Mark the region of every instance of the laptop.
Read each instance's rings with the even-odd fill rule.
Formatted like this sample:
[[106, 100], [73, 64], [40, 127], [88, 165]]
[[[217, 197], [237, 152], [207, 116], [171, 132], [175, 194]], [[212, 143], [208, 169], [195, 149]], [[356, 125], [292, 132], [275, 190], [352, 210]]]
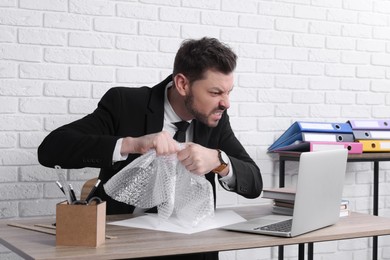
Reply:
[[294, 206], [293, 215], [291, 216], [278, 215], [274, 214], [222, 227], [227, 230], [260, 234], [287, 237], [293, 237], [337, 223], [340, 216], [340, 211], [348, 153], [347, 149], [341, 149], [339, 150], [332, 150], [302, 153], [300, 157], [298, 176]]

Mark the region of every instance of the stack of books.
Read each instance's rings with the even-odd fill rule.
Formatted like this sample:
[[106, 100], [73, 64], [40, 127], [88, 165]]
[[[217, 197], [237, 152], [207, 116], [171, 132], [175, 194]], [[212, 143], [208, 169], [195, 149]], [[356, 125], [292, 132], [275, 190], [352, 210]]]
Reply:
[[352, 129], [355, 141], [361, 144], [363, 152], [390, 152], [390, 120], [349, 120], [348, 122]]
[[268, 149], [269, 152], [275, 152], [292, 151], [301, 152], [314, 151], [338, 149], [348, 149], [349, 154], [358, 154], [363, 152], [362, 144], [358, 142], [354, 142], [354, 138], [353, 131], [349, 123], [336, 123], [314, 122], [307, 122], [295, 121]]
[[[272, 212], [275, 214], [285, 215], [292, 216], [293, 214], [295, 195], [295, 189], [290, 187], [285, 187], [283, 188], [276, 188], [264, 189], [263, 192], [262, 198], [272, 199], [273, 203]], [[343, 198], [340, 205], [340, 217], [347, 216], [350, 214], [349, 201]]]

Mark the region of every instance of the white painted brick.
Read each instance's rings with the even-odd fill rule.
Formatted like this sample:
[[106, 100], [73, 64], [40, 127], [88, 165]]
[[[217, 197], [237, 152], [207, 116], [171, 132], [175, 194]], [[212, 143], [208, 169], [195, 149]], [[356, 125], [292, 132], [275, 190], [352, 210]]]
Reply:
[[72, 13], [82, 14], [93, 15], [114, 15], [115, 11], [115, 8], [114, 3], [106, 0], [69, 0], [69, 11]]
[[159, 51], [163, 53], [172, 53], [172, 55], [175, 55], [176, 53], [183, 41], [182, 39], [170, 38], [165, 38], [167, 39], [162, 39], [160, 40], [157, 48], [158, 50]]
[[387, 15], [383, 15], [376, 13], [360, 12], [358, 15], [358, 22], [361, 24], [377, 26], [386, 26], [387, 24]]
[[376, 39], [389, 40], [390, 38], [390, 28], [386, 27], [377, 27], [373, 28], [373, 38]]
[[386, 1], [375, 1], [377, 2], [373, 2], [373, 10], [376, 12], [388, 14], [390, 13], [390, 3]]
[[112, 87], [114, 87], [108, 84], [104, 83], [100, 84], [93, 84], [92, 87], [92, 98], [99, 99]]
[[158, 49], [158, 40], [154, 38], [135, 36], [118, 36], [116, 40], [116, 48], [125, 50], [142, 51], [157, 51]]
[[356, 76], [359, 78], [379, 78], [377, 79], [385, 78], [385, 74], [386, 72], [385, 68], [381, 67], [365, 66], [358, 66], [356, 72]]
[[325, 1], [321, 0], [312, 0], [311, 3], [313, 6], [330, 7], [341, 8], [342, 6], [342, 1], [336, 0], [329, 0]]
[[308, 62], [294, 62], [292, 65], [292, 72], [293, 74], [302, 75], [323, 75], [324, 73], [324, 66], [325, 65], [316, 63]]
[[78, 64], [90, 64], [91, 62], [92, 52], [88, 50], [69, 49], [57, 48], [46, 48], [44, 54], [44, 60], [48, 62], [57, 63]]
[[44, 96], [61, 97], [89, 97], [91, 92], [91, 86], [89, 83], [75, 82], [50, 82], [45, 84], [44, 89]]
[[21, 80], [6, 79], [4, 80], [0, 80], [0, 95], [5, 96], [38, 96], [41, 94], [42, 90], [41, 83], [37, 81]]
[[274, 81], [273, 76], [264, 75], [256, 74], [243, 74], [241, 75], [240, 75], [238, 80], [238, 84], [240, 87], [244, 87], [267, 88], [272, 88], [273, 84]]
[[371, 11], [372, 9], [372, 5], [371, 1], [359, 0], [347, 0], [343, 2], [343, 7], [347, 9], [363, 11]]
[[195, 8], [199, 8], [209, 10], [216, 10], [220, 8], [219, 1], [200, 0], [196, 1], [188, 0], [182, 0], [182, 6], [184, 7]]
[[143, 35], [154, 36], [175, 37], [179, 37], [180, 35], [180, 25], [178, 24], [170, 23], [154, 22], [144, 21], [140, 21], [139, 24], [139, 34]]
[[137, 31], [137, 23], [134, 21], [128, 19], [116, 18], [95, 18], [94, 21], [94, 28], [96, 31], [103, 32], [115, 33], [124, 34], [135, 34]]
[[16, 0], [3, 0], [0, 4], [1, 7], [16, 7], [17, 5], [17, 4]]
[[[274, 27], [274, 19], [270, 17], [265, 16], [253, 15], [244, 15], [246, 16], [241, 15], [240, 17], [239, 15], [239, 21], [238, 23], [240, 27], [252, 28], [259, 29], [273, 29]], [[214, 16], [210, 16], [210, 20], [211, 19], [215, 20]], [[233, 24], [234, 20], [230, 19], [232, 22], [231, 26], [235, 25]], [[224, 22], [226, 25], [226, 18], [224, 18]], [[218, 21], [219, 24], [222, 21]], [[222, 23], [221, 26], [223, 26]], [[202, 17], [203, 19], [203, 14]]]
[[238, 118], [234, 117], [231, 117], [230, 120], [231, 125], [235, 132], [236, 131], [256, 131], [257, 127], [256, 119], [255, 121], [254, 118], [248, 117], [242, 117]]
[[297, 5], [294, 9], [294, 17], [307, 19], [320, 20], [325, 20], [327, 15], [327, 9], [323, 8], [314, 7], [310, 6], [301, 6]]
[[371, 38], [372, 36], [372, 30], [371, 26], [355, 25], [348, 25], [348, 24], [342, 26], [342, 36], [352, 37], [363, 38]]
[[[239, 16], [238, 14], [226, 13], [222, 13], [218, 11], [209, 11], [207, 12], [203, 12], [202, 11], [200, 21], [201, 19], [201, 24], [217, 26], [226, 27], [236, 27], [239, 23]], [[251, 21], [251, 23], [253, 27], [253, 21]]]
[[266, 45], [262, 46], [258, 46], [253, 44], [239, 44], [239, 45], [235, 50], [235, 51], [239, 57], [248, 58], [263, 59], [267, 59], [274, 58], [274, 48], [275, 47]]
[[44, 167], [40, 165], [28, 165], [20, 167], [20, 180], [27, 183], [40, 181], [41, 182], [52, 182], [51, 184], [56, 187], [60, 194], [60, 191], [54, 182], [58, 180], [63, 178], [66, 179], [66, 173], [64, 170], [62, 173], [58, 173], [52, 168]]
[[95, 51], [93, 55], [93, 64], [99, 65], [114, 66], [120, 66], [133, 67], [137, 65], [137, 56], [135, 53], [123, 51]]
[[325, 38], [322, 36], [317, 35], [299, 34], [295, 34], [293, 37], [293, 45], [297, 47], [301, 47], [318, 48], [323, 48], [325, 45]]
[[26, 165], [37, 164], [37, 158], [35, 149], [31, 150], [32, 149], [28, 150], [27, 149], [21, 150], [16, 149], [14, 150], [4, 150], [0, 151], [0, 153], [2, 160], [3, 165], [9, 166], [14, 165]]
[[288, 74], [291, 73], [292, 69], [291, 63], [289, 62], [276, 61], [268, 60], [264, 60], [262, 61], [258, 61], [257, 64], [257, 72], [268, 73], [284, 74]]
[[276, 88], [291, 89], [303, 89], [307, 88], [308, 84], [308, 78], [306, 78], [302, 76], [279, 76], [279, 75], [275, 77], [275, 86]]
[[68, 78], [68, 70], [67, 66], [63, 65], [43, 64], [20, 64], [20, 76], [21, 78], [30, 79], [44, 79], [63, 80]]
[[43, 114], [47, 113], [52, 114], [65, 114], [67, 111], [67, 102], [65, 99], [49, 98], [21, 98], [19, 108], [20, 106], [20, 111], [24, 113], [39, 114]]
[[368, 91], [370, 87], [370, 82], [369, 80], [359, 79], [342, 79], [340, 83], [341, 89], [343, 90], [362, 91]]
[[190, 25], [186, 24], [181, 26], [181, 37], [186, 38], [184, 39], [191, 38], [198, 39], [206, 36], [209, 37], [218, 38], [219, 36], [219, 28], [217, 27], [210, 26]]
[[16, 34], [17, 36], [16, 30], [15, 28], [3, 26], [0, 26], [0, 42], [15, 42], [16, 40]]
[[257, 39], [257, 31], [255, 30], [251, 30], [251, 31], [243, 29], [231, 28], [223, 28], [222, 30], [221, 28], [221, 33], [220, 37], [222, 41], [227, 42], [239, 42], [252, 43], [256, 43]]
[[276, 59], [289, 60], [293, 60], [303, 61], [303, 60], [307, 61], [308, 59], [308, 50], [306, 49], [301, 48], [285, 47], [276, 47], [275, 50], [275, 57]]
[[93, 112], [96, 108], [97, 106], [98, 100], [92, 99], [71, 99], [69, 103], [69, 112], [73, 114], [85, 114]]
[[42, 24], [42, 14], [39, 12], [32, 11], [28, 10], [16, 10], [5, 8], [4, 9], [0, 9], [0, 16], [1, 24], [3, 25], [24, 26], [41, 26]]
[[[0, 219], [12, 218], [16, 218], [18, 216], [18, 212], [19, 208], [18, 207], [18, 203], [15, 201], [6, 201], [4, 202], [0, 202]], [[3, 254], [0, 254], [0, 258], [2, 255]], [[9, 258], [4, 258], [7, 259]], [[11, 257], [10, 259], [12, 259]]]
[[0, 58], [6, 60], [28, 61], [38, 62], [42, 60], [42, 49], [41, 47], [31, 46], [25, 46], [21, 45], [17, 46], [13, 45], [1, 45], [0, 48]]
[[335, 105], [331, 105], [327, 104], [325, 105], [319, 104], [317, 105], [311, 105], [309, 111], [310, 109], [309, 114], [311, 118], [320, 118], [322, 122], [324, 118], [336, 118], [341, 116], [340, 110], [340, 106]]
[[114, 47], [114, 43], [115, 41], [113, 36], [111, 35], [104, 34], [86, 33], [82, 33], [70, 32], [69, 35], [69, 46], [79, 47], [98, 48], [112, 48]]
[[372, 54], [371, 63], [374, 65], [380, 65], [388, 67], [390, 66], [390, 54]]
[[261, 43], [269, 44], [282, 45], [292, 45], [293, 40], [293, 36], [291, 33], [283, 32], [260, 30], [258, 33], [258, 42]]
[[[44, 129], [48, 131], [51, 131], [63, 125], [67, 124], [76, 120], [80, 119], [83, 116], [77, 115], [65, 115], [67, 116], [61, 115], [63, 116], [49, 116], [45, 118], [44, 125]], [[45, 134], [47, 134], [46, 131]]]
[[370, 55], [366, 53], [357, 52], [353, 52], [345, 51], [347, 52], [342, 52], [341, 57], [341, 61], [342, 63], [351, 64], [369, 64], [370, 60]]
[[342, 65], [333, 64], [329, 65], [325, 65], [325, 75], [333, 77], [351, 77], [355, 76], [355, 68], [354, 66], [346, 65]]
[[39, 132], [23, 132], [19, 134], [19, 139], [20, 147], [23, 148], [37, 148], [41, 143], [46, 135], [45, 133]]
[[356, 42], [355, 44], [355, 39], [351, 38], [339, 37], [327, 37], [326, 40], [326, 47], [330, 49], [347, 50], [354, 50], [355, 48]]
[[70, 29], [79, 30], [88, 30], [91, 28], [92, 24], [91, 19], [90, 17], [71, 14], [65, 13], [45, 13], [44, 16], [44, 26], [50, 28]]
[[37, 200], [25, 202], [21, 202], [19, 206], [20, 208], [20, 215], [23, 217], [47, 216], [50, 216], [55, 215], [56, 209], [56, 204], [60, 202], [62, 200], [50, 200], [47, 199], [43, 200]]
[[242, 13], [256, 13], [257, 11], [257, 2], [259, 1], [253, 0], [247, 0], [244, 5], [240, 2], [233, 0], [221, 0], [221, 9], [222, 11], [226, 11]]
[[309, 114], [309, 107], [306, 105], [297, 105], [283, 104], [279, 104], [275, 106], [275, 116], [280, 117], [307, 117]]
[[257, 91], [256, 89], [242, 88], [237, 88], [235, 87], [232, 92], [230, 96], [230, 101], [233, 102], [254, 102], [258, 101], [256, 99]]
[[273, 116], [273, 112], [270, 108], [268, 104], [252, 103], [248, 103], [244, 104], [241, 104], [239, 107], [239, 113], [241, 116], [250, 117], [260, 117]]
[[371, 111], [366, 108], [367, 107], [359, 106], [343, 106], [341, 112], [341, 116], [342, 116], [346, 118], [369, 118], [373, 115], [371, 115]]
[[309, 33], [314, 34], [326, 35], [333, 36], [339, 36], [341, 35], [341, 31], [342, 25], [337, 23], [328, 22], [318, 21], [312, 21], [309, 25]]
[[24, 116], [14, 115], [8, 115], [4, 114], [6, 115], [0, 115], [0, 130], [3, 131], [26, 131], [41, 130], [42, 120], [40, 116], [28, 116], [22, 115]]
[[65, 46], [67, 43], [67, 37], [66, 32], [57, 31], [46, 29], [33, 29], [29, 28], [31, 29], [19, 29], [19, 31], [18, 38], [20, 43], [29, 44], [47, 45], [60, 46]]
[[356, 45], [356, 49], [359, 51], [378, 52], [384, 52], [386, 48], [386, 46], [385, 42], [376, 40], [372, 40], [358, 39]]
[[314, 62], [318, 62], [333, 63], [340, 62], [340, 53], [339, 51], [323, 49], [310, 49], [308, 52], [308, 60]]
[[71, 67], [70, 68], [70, 79], [73, 80], [87, 81], [96, 82], [110, 82], [113, 80], [114, 76], [114, 69], [109, 67], [103, 67], [81, 66], [73, 66]]
[[309, 83], [309, 88], [313, 90], [335, 90], [339, 89], [339, 84], [340, 86], [339, 79], [327, 77], [311, 77]]
[[283, 3], [265, 2], [259, 2], [259, 14], [273, 16], [292, 17], [294, 9], [294, 5], [287, 3]]
[[276, 19], [275, 20], [275, 28], [276, 30], [292, 32], [301, 32], [303, 33], [308, 32], [308, 22], [300, 19], [282, 18], [278, 18]]
[[350, 23], [357, 23], [358, 17], [358, 13], [351, 11], [343, 9], [329, 9], [327, 13], [328, 15], [328, 20], [333, 22]]
[[173, 54], [169, 54], [149, 53], [142, 53], [138, 54], [138, 65], [142, 67], [146, 67], [153, 68], [157, 67], [158, 68], [172, 68], [173, 64], [174, 56]]
[[19, 7], [27, 9], [39, 10], [52, 11], [67, 11], [67, 0], [43, 0], [37, 1], [23, 0], [19, 0]]
[[359, 94], [358, 92], [356, 102], [357, 104], [368, 105], [384, 105], [385, 103], [385, 95], [384, 97], [383, 93], [371, 93]]
[[346, 105], [351, 104], [352, 106], [355, 102], [355, 98], [356, 99], [355, 95], [348, 92], [336, 91], [338, 92], [327, 92], [326, 95], [326, 104], [341, 104]]
[[118, 16], [121, 17], [125, 17], [137, 19], [152, 20], [158, 20], [158, 7], [156, 7], [152, 5], [146, 5], [130, 3], [118, 3], [116, 6], [116, 11]]
[[256, 70], [256, 60], [248, 58], [247, 59], [243, 58], [244, 59], [239, 59], [237, 65], [235, 72], [238, 74], [239, 73], [254, 73]]
[[128, 82], [134, 84], [145, 84], [153, 82], [153, 86], [157, 81], [158, 83], [158, 75], [155, 69], [117, 69], [116, 72], [116, 81], [122, 83], [126, 83]]
[[17, 67], [15, 63], [7, 62], [0, 62], [0, 78], [15, 78], [17, 74]]
[[159, 10], [159, 18], [161, 21], [174, 22], [192, 23], [196, 23], [200, 21], [200, 12], [196, 9], [194, 10], [182, 8], [168, 7], [161, 7]]
[[284, 90], [266, 89], [260, 89], [258, 92], [257, 98], [259, 102], [264, 103], [290, 103], [292, 100], [292, 93]]
[[[0, 148], [15, 148], [17, 144], [17, 134], [15, 133], [0, 132]], [[0, 173], [2, 172], [0, 167]], [[1, 173], [0, 175], [1, 177]]]
[[390, 87], [390, 83], [386, 80], [372, 80], [371, 83], [371, 90], [374, 92], [389, 92], [390, 90], [389, 85]]
[[1, 97], [0, 98], [0, 113], [6, 114], [11, 113], [16, 113], [18, 110], [18, 100], [17, 98]]
[[321, 92], [316, 92], [298, 91], [294, 91], [292, 94], [292, 100], [294, 104], [323, 104], [325, 100], [325, 93]]
[[375, 106], [373, 107], [372, 108], [372, 116], [378, 118], [389, 118], [390, 116], [390, 112], [388, 108], [388, 106]]
[[271, 136], [263, 133], [253, 132], [249, 133], [248, 131], [248, 133], [244, 133], [240, 134], [240, 142], [244, 145], [252, 145], [256, 146], [267, 145], [270, 143]]

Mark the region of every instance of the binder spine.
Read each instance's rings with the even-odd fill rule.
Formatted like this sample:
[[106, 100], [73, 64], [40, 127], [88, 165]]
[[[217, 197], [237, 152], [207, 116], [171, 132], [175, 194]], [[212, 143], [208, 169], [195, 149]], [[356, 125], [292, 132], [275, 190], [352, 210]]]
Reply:
[[386, 140], [390, 140], [390, 131], [381, 131], [363, 130], [354, 130], [353, 133], [355, 140], [377, 140], [381, 139]]
[[348, 122], [353, 130], [390, 130], [390, 120], [349, 120]]
[[358, 142], [362, 144], [363, 146], [363, 152], [389, 152], [390, 150], [390, 140], [359, 140]]
[[314, 142], [310, 142], [310, 151], [320, 151], [324, 150], [341, 149], [347, 149], [349, 154], [361, 154], [363, 151], [363, 146], [361, 143], [357, 142], [320, 142], [312, 141]]

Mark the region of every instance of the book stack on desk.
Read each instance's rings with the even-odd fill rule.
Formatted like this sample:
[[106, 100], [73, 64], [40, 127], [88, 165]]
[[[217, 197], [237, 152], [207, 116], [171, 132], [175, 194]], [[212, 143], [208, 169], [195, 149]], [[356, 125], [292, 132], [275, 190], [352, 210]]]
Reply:
[[354, 142], [354, 138], [352, 129], [350, 123], [336, 123], [314, 122], [307, 122], [295, 121], [268, 149], [269, 152], [278, 152], [291, 151], [302, 152], [326, 150], [339, 149], [348, 149], [349, 154], [357, 154], [362, 153], [362, 144], [358, 142]]
[[[273, 204], [272, 211], [275, 214], [292, 216], [293, 214], [295, 195], [295, 189], [290, 187], [284, 187], [282, 188], [277, 188], [263, 189], [263, 193], [262, 198], [271, 199], [273, 200]], [[342, 199], [340, 206], [340, 217], [347, 216], [350, 214], [349, 204], [348, 200]]]
[[362, 144], [362, 148], [363, 152], [390, 152], [390, 120], [349, 120], [348, 122], [352, 129], [355, 141]]

